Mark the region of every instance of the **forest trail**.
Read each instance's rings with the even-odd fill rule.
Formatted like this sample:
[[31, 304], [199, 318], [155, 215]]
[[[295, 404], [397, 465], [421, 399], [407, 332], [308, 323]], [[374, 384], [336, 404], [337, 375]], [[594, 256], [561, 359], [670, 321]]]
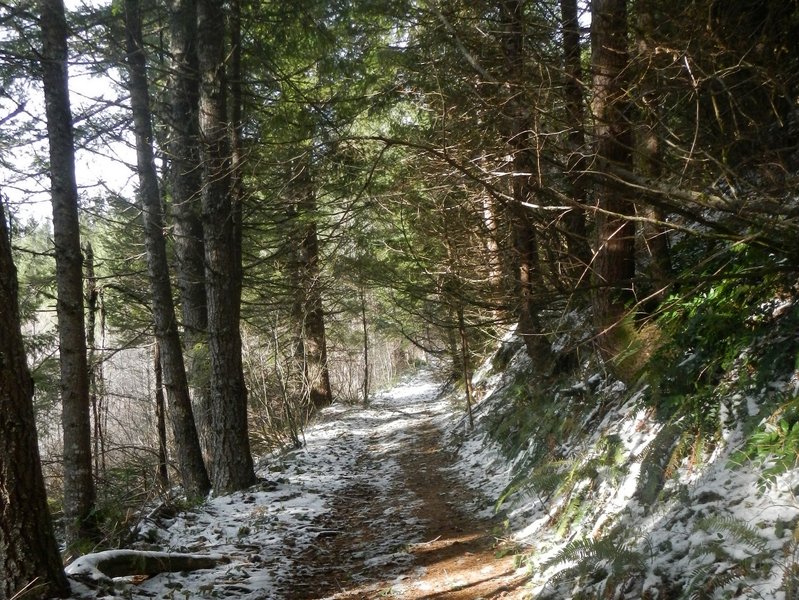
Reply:
[[516, 572], [512, 555], [504, 556], [498, 541], [502, 522], [493, 515], [491, 501], [481, 497], [462, 483], [453, 454], [443, 447], [442, 425], [452, 421], [452, 408], [440, 395], [431, 373], [423, 371], [388, 391], [375, 394], [369, 406], [335, 405], [323, 411], [315, 424], [306, 430], [304, 448], [263, 460], [259, 468], [260, 484], [249, 490], [208, 500], [200, 506], [177, 515], [152, 521], [141, 533], [148, 542], [139, 549], [221, 555], [230, 561], [213, 569], [181, 573], [164, 573], [144, 580], [116, 581], [103, 597], [91, 590], [74, 597], [145, 599], [234, 598], [244, 600], [352, 600], [382, 598], [413, 600], [522, 599], [524, 578]]
[[[502, 528], [498, 519], [476, 514], [485, 501], [464, 485], [453, 470], [454, 455], [441, 447], [443, 434], [434, 423], [441, 407], [432, 402], [434, 390], [430, 386], [417, 384], [398, 388], [377, 397], [370, 408], [386, 423], [367, 436], [365, 450], [358, 458], [352, 481], [340, 492], [329, 513], [322, 515], [318, 524], [321, 529], [337, 533], [322, 538], [298, 557], [299, 575], [292, 582], [288, 597], [299, 600], [314, 599], [356, 600], [388, 597], [411, 600], [442, 599], [510, 598], [523, 581], [515, 575], [513, 556], [502, 556], [498, 535]], [[389, 486], [376, 486], [372, 483], [386, 473], [392, 473]], [[394, 431], [390, 425], [395, 420], [403, 425]], [[409, 528], [414, 531], [413, 541], [406, 539]]]

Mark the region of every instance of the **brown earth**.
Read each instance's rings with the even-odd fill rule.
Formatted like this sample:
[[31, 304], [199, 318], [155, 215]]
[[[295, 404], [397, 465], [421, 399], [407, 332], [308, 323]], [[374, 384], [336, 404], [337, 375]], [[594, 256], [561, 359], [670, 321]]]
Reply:
[[[379, 598], [401, 598], [405, 600], [458, 600], [495, 599], [518, 600], [529, 597], [524, 591], [525, 573], [517, 571], [512, 549], [501, 541], [501, 523], [499, 519], [478, 518], [463, 508], [475, 505], [477, 499], [474, 493], [456, 479], [448, 469], [454, 457], [440, 447], [441, 434], [433, 425], [425, 424], [413, 431], [409, 442], [390, 454], [400, 467], [398, 480], [393, 483], [402, 493], [380, 499], [377, 487], [369, 482], [369, 470], [380, 470], [383, 458], [371, 452], [360, 456], [358, 467], [366, 473], [338, 494], [330, 512], [316, 526], [322, 531], [316, 544], [301, 555], [298, 562], [305, 567], [305, 574], [293, 578], [290, 595], [293, 600], [363, 600]], [[385, 523], [385, 515], [397, 514], [407, 519], [409, 511], [420, 529], [414, 536], [422, 541], [407, 544], [398, 549], [396, 562], [382, 560], [375, 564], [370, 551], [386, 533], [373, 523]], [[408, 503], [409, 492], [416, 500]]]

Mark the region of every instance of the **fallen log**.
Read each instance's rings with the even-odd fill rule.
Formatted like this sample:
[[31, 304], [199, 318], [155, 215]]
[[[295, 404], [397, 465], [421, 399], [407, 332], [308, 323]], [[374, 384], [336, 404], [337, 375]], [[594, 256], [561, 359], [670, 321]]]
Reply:
[[65, 570], [68, 576], [76, 579], [98, 583], [110, 581], [112, 578], [139, 575], [151, 576], [166, 572], [190, 571], [213, 568], [220, 564], [230, 563], [230, 559], [222, 555], [173, 553], [169, 552], [143, 551], [122, 549], [123, 550], [111, 550], [88, 554], [80, 557], [67, 566]]

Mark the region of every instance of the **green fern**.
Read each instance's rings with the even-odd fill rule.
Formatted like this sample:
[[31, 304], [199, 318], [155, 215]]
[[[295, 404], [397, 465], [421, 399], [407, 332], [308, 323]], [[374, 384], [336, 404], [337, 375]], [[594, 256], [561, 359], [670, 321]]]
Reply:
[[556, 523], [556, 533], [563, 538], [572, 526], [582, 521], [588, 509], [587, 495], [588, 489], [583, 489], [578, 493], [570, 495], [567, 502], [552, 516], [551, 520]]
[[625, 532], [617, 527], [606, 536], [598, 540], [587, 538], [576, 539], [566, 545], [555, 555], [541, 565], [540, 570], [544, 572], [554, 567], [563, 566], [548, 580], [548, 585], [555, 586], [571, 581], [583, 586], [597, 585], [606, 592], [616, 589], [621, 584], [642, 574], [646, 568], [646, 555], [629, 540], [622, 541]]
[[[768, 541], [754, 528], [745, 521], [729, 516], [713, 516], [701, 520], [697, 523], [698, 527], [708, 532], [717, 534], [717, 538], [697, 548], [697, 555], [712, 555], [714, 561], [696, 568], [691, 573], [682, 597], [691, 600], [703, 600], [713, 598], [714, 592], [725, 588], [736, 582], [741, 586], [745, 578], [755, 573], [761, 565], [768, 562]], [[734, 558], [725, 550], [733, 542], [745, 545], [750, 551], [749, 555], [742, 558]], [[725, 540], [725, 533], [730, 538]]]
[[733, 583], [737, 581], [741, 581], [749, 572], [743, 565], [739, 564], [728, 565], [721, 568], [718, 572], [712, 573], [713, 570], [719, 566], [715, 564], [704, 565], [692, 571], [689, 586], [688, 584], [689, 595], [685, 596], [690, 600], [713, 600], [715, 590], [721, 590]]
[[671, 467], [675, 453], [675, 447], [681, 439], [682, 433], [677, 424], [669, 423], [660, 429], [641, 455], [641, 464], [637, 487], [635, 495], [644, 507], [653, 505], [662, 488]]
[[794, 562], [787, 565], [784, 570], [782, 582], [781, 590], [785, 592], [785, 596], [787, 599], [791, 599], [799, 597], [799, 563]]
[[575, 562], [581, 566], [580, 572], [587, 573], [594, 567], [600, 563], [606, 564], [614, 572], [633, 569], [639, 572], [645, 570], [645, 558], [643, 553], [634, 549], [632, 544], [628, 542], [620, 542], [615, 539], [619, 535], [614, 535], [595, 540], [586, 537], [577, 539], [567, 544], [554, 556], [542, 564], [541, 569], [545, 571], [554, 566], [571, 562]]
[[500, 496], [497, 502], [497, 508], [501, 507], [508, 497], [521, 490], [530, 490], [536, 493], [544, 501], [573, 483], [574, 479], [573, 475], [577, 465], [577, 461], [570, 459], [558, 459], [556, 460], [546, 460], [537, 466], [528, 473], [517, 477], [507, 486]]
[[557, 532], [563, 536], [573, 524], [582, 520], [588, 510], [587, 497], [590, 491], [595, 488], [600, 477], [618, 481], [626, 470], [626, 453], [620, 438], [613, 434], [600, 440], [592, 452], [587, 452], [577, 458], [543, 460], [528, 473], [517, 477], [504, 490], [497, 502], [497, 508], [501, 507], [508, 497], [521, 490], [527, 490], [536, 493], [542, 503], [546, 503], [554, 496], [563, 499], [558, 510], [551, 517], [551, 523], [557, 523]]
[[698, 521], [697, 526], [702, 529], [708, 532], [725, 533], [729, 534], [733, 540], [739, 543], [745, 544], [759, 553], [763, 553], [767, 551], [767, 540], [753, 527], [747, 522], [737, 518], [729, 516], [710, 516], [702, 519]]
[[772, 485], [778, 476], [796, 467], [799, 460], [799, 398], [795, 397], [780, 405], [763, 425], [751, 435], [745, 449], [733, 456], [731, 462], [739, 464], [748, 459], [756, 462], [764, 467], [761, 472], [758, 485], [762, 490]]

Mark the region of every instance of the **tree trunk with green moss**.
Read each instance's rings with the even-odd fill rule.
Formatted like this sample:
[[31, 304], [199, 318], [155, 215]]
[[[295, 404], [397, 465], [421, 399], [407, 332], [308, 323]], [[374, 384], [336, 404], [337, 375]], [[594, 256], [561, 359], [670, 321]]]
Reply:
[[634, 299], [632, 287], [635, 273], [635, 224], [629, 217], [634, 215], [634, 203], [618, 188], [600, 174], [614, 168], [632, 169], [632, 132], [628, 117], [627, 89], [624, 78], [628, 62], [626, 0], [594, 0], [592, 6], [592, 23], [591, 27], [593, 92], [592, 109], [593, 113], [596, 163], [600, 173], [594, 187], [597, 211], [595, 218], [596, 242], [593, 276], [593, 306], [598, 346], [605, 357], [614, 358], [629, 341], [624, 323]]

